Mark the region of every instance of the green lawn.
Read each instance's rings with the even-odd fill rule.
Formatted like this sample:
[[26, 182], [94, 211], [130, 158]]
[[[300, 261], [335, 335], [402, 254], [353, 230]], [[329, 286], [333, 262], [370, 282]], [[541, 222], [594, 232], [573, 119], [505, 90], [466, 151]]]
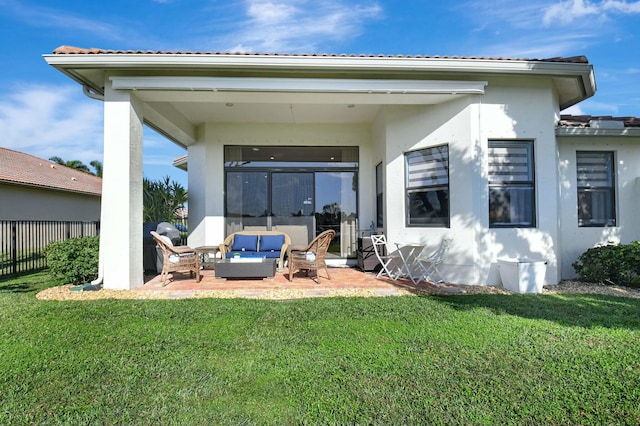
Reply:
[[387, 424], [595, 424], [640, 424], [640, 300], [590, 295], [469, 295], [438, 297], [341, 298], [280, 301], [209, 299], [173, 300], [117, 300], [59, 302], [35, 300], [36, 291], [54, 283], [46, 272], [0, 282], [0, 424]]

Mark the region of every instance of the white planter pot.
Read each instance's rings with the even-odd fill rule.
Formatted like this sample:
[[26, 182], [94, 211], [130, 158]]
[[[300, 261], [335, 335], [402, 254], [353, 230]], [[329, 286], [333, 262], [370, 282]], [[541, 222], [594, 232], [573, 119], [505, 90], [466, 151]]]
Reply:
[[507, 259], [497, 259], [503, 287], [511, 291], [519, 293], [541, 293], [545, 282], [546, 266], [546, 261], [535, 260], [524, 258], [511, 258]]

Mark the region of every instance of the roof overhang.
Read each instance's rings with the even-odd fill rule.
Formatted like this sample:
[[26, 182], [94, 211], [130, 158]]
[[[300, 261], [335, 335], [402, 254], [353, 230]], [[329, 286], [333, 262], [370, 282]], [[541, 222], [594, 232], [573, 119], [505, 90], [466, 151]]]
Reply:
[[130, 90], [145, 103], [145, 121], [153, 128], [184, 147], [194, 142], [198, 124], [205, 122], [246, 120], [251, 117], [269, 122], [371, 122], [382, 105], [426, 105], [447, 102], [458, 97], [483, 94], [488, 81], [494, 77], [514, 76], [551, 79], [556, 90], [560, 111], [593, 95], [597, 89], [591, 64], [555, 61], [422, 57], [401, 57], [215, 54], [102, 52], [97, 53], [71, 53], [43, 55], [47, 62], [79, 83], [95, 98], [104, 95], [106, 78], [116, 90]]
[[102, 93], [104, 81], [104, 71], [136, 71], [150, 77], [155, 72], [170, 73], [174, 75], [196, 74], [200, 72], [241, 74], [245, 76], [289, 76], [300, 78], [306, 75], [329, 78], [333, 75], [342, 78], [374, 78], [381, 75], [386, 79], [398, 78], [428, 80], [435, 76], [470, 74], [474, 76], [491, 75], [513, 75], [544, 76], [554, 78], [560, 97], [560, 103], [563, 108], [593, 95], [596, 88], [592, 64], [555, 61], [454, 58], [327, 56], [252, 55], [240, 54], [223, 54], [217, 55], [197, 54], [100, 53], [96, 54], [54, 54], [44, 55], [45, 61], [80, 83], [88, 86], [98, 93]]

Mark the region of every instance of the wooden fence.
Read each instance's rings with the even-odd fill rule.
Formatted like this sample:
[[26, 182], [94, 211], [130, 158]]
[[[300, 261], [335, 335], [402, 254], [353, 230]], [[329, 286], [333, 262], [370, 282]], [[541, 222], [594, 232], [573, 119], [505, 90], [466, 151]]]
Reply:
[[61, 221], [6, 221], [0, 220], [0, 278], [39, 270], [47, 268], [44, 249], [49, 243], [77, 237], [98, 235], [100, 227], [99, 222]]

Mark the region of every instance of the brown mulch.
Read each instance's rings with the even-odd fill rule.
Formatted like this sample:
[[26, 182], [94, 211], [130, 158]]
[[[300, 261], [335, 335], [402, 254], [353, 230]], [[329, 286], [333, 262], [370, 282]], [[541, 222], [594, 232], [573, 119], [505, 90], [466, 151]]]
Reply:
[[[38, 293], [36, 297], [41, 300], [87, 300], [110, 299], [165, 299], [190, 297], [191, 298], [232, 298], [249, 297], [259, 299], [267, 299], [278, 300], [310, 297], [310, 294], [302, 290], [276, 290], [247, 295], [235, 290], [213, 290], [195, 291], [184, 294], [178, 295], [169, 291], [141, 291], [100, 289], [96, 291], [71, 291], [72, 285], [66, 285], [46, 289]], [[544, 286], [542, 294], [599, 294], [623, 297], [640, 298], [640, 289], [626, 287], [597, 284], [566, 280], [556, 285]], [[431, 286], [422, 287], [415, 291], [400, 290], [394, 295], [413, 295], [420, 294], [443, 295], [474, 294], [513, 294], [501, 287], [484, 286], [444, 285], [439, 288]], [[322, 296], [327, 297], [379, 297], [384, 295], [365, 289], [337, 289], [328, 291]], [[319, 297], [316, 293], [311, 297]]]

